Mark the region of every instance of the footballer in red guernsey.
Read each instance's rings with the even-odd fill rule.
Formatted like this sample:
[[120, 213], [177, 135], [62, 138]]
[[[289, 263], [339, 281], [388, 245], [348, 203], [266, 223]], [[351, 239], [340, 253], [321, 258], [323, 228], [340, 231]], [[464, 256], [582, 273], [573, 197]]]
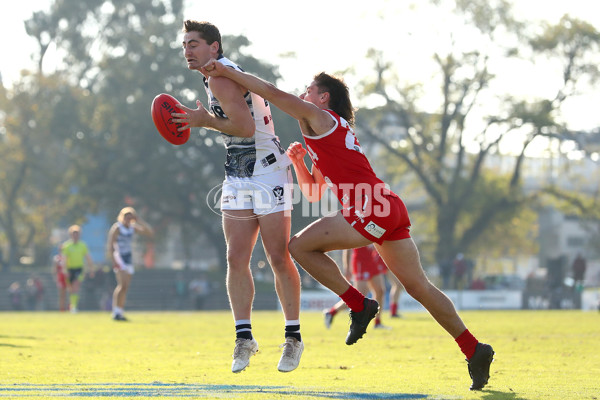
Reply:
[[399, 197], [389, 189], [385, 183], [376, 176], [357, 139], [352, 128], [347, 121], [331, 110], [325, 110], [331, 117], [335, 124], [332, 129], [318, 136], [312, 136], [304, 135], [307, 150], [313, 164], [319, 169], [327, 185], [334, 193], [343, 207], [342, 214], [351, 226], [368, 239], [381, 245], [386, 240], [396, 240], [409, 238], [410, 221], [406, 207]]
[[[406, 209], [397, 196], [383, 188], [363, 154], [351, 128], [354, 122], [354, 110], [351, 103], [348, 88], [342, 79], [324, 73], [316, 74], [304, 93], [298, 97], [280, 90], [272, 84], [250, 74], [225, 68], [215, 60], [211, 60], [200, 69], [205, 76], [224, 76], [238, 83], [298, 120], [307, 148], [298, 143], [291, 144], [287, 152], [292, 162], [301, 191], [309, 201], [319, 201], [328, 186], [332, 188], [345, 209], [317, 220], [292, 237], [288, 246], [290, 253], [299, 264], [318, 281], [341, 297], [350, 309], [350, 327], [345, 344], [352, 345], [363, 337], [370, 322], [377, 314], [379, 307], [377, 301], [365, 297], [343, 276], [338, 266], [326, 253], [333, 250], [356, 248], [373, 243], [389, 269], [402, 283], [409, 294], [423, 305], [437, 322], [451, 335], [466, 358], [471, 382], [470, 390], [480, 390], [488, 383], [490, 366], [494, 355], [492, 346], [480, 342], [471, 334], [458, 314], [451, 300], [428, 279], [422, 267], [417, 247], [408, 233], [409, 221]], [[391, 202], [388, 215], [377, 220], [376, 205], [384, 206], [385, 200]], [[304, 158], [308, 150], [313, 164], [310, 171], [306, 165]], [[350, 187], [342, 189], [342, 184]], [[376, 204], [371, 204], [377, 196]], [[366, 218], [367, 211], [372, 213]], [[369, 197], [363, 194], [367, 190]]]

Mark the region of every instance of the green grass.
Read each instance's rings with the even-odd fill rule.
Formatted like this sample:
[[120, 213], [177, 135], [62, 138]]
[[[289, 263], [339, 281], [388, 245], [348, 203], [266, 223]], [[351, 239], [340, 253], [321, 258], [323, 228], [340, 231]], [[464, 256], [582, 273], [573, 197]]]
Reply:
[[261, 349], [244, 372], [234, 375], [230, 370], [234, 338], [233, 322], [230, 312], [168, 313], [129, 313], [130, 323], [116, 323], [106, 313], [0, 313], [0, 397], [55, 398], [59, 397], [152, 398], [313, 399], [414, 398], [441, 399], [600, 399], [600, 315], [595, 312], [567, 311], [476, 311], [460, 313], [469, 329], [481, 340], [492, 344], [496, 352], [489, 385], [482, 392], [470, 392], [466, 363], [454, 341], [425, 313], [406, 313], [402, 319], [393, 320], [384, 315], [384, 321], [392, 330], [369, 330], [366, 336], [353, 346], [344, 345], [349, 320], [345, 314], [336, 316], [331, 330], [324, 329], [321, 313], [304, 311], [301, 316], [302, 332], [306, 347], [299, 369], [284, 375], [276, 370], [283, 338], [283, 316], [276, 312], [254, 312], [253, 331]]

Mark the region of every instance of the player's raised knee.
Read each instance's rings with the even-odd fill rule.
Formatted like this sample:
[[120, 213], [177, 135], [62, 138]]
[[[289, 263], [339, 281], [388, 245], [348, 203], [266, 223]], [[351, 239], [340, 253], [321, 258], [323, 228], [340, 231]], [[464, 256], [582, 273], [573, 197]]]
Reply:
[[298, 257], [300, 257], [302, 252], [302, 244], [297, 235], [294, 235], [290, 240], [288, 244], [288, 250], [290, 254], [294, 259], [298, 260]]

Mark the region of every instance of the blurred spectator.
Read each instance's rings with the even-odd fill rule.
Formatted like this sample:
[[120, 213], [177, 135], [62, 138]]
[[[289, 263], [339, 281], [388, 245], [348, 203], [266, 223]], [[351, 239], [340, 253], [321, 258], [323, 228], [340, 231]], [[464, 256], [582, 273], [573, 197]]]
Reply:
[[176, 297], [176, 308], [181, 311], [184, 307], [186, 298], [188, 294], [188, 289], [184, 278], [182, 273], [178, 272], [175, 279], [174, 285], [174, 289]]
[[470, 289], [473, 290], [484, 290], [486, 289], [486, 285], [484, 280], [479, 277], [477, 277], [471, 282], [470, 287]]
[[27, 309], [29, 310], [33, 310], [35, 309], [36, 297], [36, 288], [32, 278], [28, 278], [25, 285], [25, 290]]
[[575, 287], [582, 286], [585, 279], [585, 274], [587, 267], [587, 263], [585, 258], [580, 254], [578, 254], [574, 261], [572, 265], [573, 273], [573, 278], [575, 282]]
[[204, 302], [210, 291], [209, 284], [203, 275], [199, 277], [194, 279], [190, 282], [189, 287], [190, 294], [192, 298], [195, 309], [203, 309], [204, 305]]
[[453, 289], [461, 290], [465, 288], [465, 281], [467, 269], [468, 267], [465, 259], [463, 253], [458, 253], [456, 257], [453, 262], [454, 272], [454, 282]]
[[451, 259], [447, 259], [443, 261], [442, 261], [439, 266], [440, 270], [440, 274], [442, 278], [442, 289], [450, 289], [451, 281], [453, 270], [453, 262]]
[[11, 306], [13, 310], [22, 310], [22, 291], [21, 286], [19, 282], [13, 282], [9, 287], [8, 291], [9, 299]]
[[473, 259], [471, 258], [465, 258], [466, 268], [466, 287], [470, 287], [473, 281], [473, 276], [475, 268], [475, 263]]
[[26, 284], [25, 291], [27, 299], [27, 306], [29, 310], [35, 310], [42, 309], [44, 288], [43, 289], [43, 284], [39, 278], [35, 277], [31, 277], [27, 279]]

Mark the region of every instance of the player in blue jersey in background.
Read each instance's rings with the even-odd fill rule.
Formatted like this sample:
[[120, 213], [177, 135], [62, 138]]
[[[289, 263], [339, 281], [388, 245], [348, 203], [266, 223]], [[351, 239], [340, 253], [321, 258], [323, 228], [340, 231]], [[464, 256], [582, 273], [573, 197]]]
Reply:
[[107, 246], [109, 254], [113, 262], [113, 268], [117, 281], [117, 285], [113, 293], [112, 314], [113, 319], [117, 321], [127, 321], [127, 319], [123, 314], [128, 290], [134, 270], [132, 249], [134, 233], [137, 233], [152, 237], [154, 233], [152, 228], [140, 217], [136, 213], [135, 209], [131, 207], [125, 207], [120, 212], [116, 221], [109, 230]]

